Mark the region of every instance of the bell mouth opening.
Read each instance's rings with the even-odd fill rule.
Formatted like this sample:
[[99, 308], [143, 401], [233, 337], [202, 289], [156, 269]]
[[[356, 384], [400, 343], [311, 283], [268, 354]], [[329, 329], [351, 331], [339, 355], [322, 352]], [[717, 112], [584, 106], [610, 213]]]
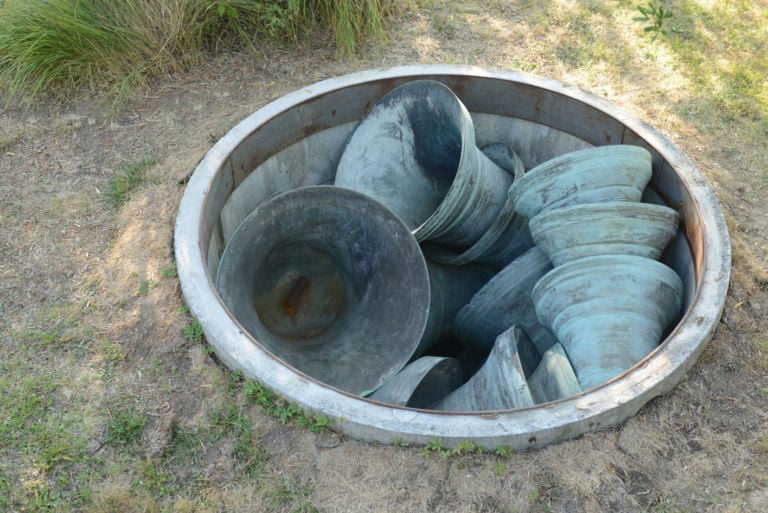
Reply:
[[292, 243], [279, 246], [270, 251], [256, 269], [256, 277], [253, 283], [253, 301], [255, 314], [266, 329], [276, 337], [292, 343], [321, 344], [337, 336], [348, 318], [350, 308], [360, 300], [344, 271], [338, 267], [334, 258], [323, 249], [300, 243]]
[[249, 338], [251, 347], [261, 347], [291, 367], [291, 372], [299, 372], [340, 390], [360, 395], [377, 388], [411, 358], [425, 329], [429, 300], [429, 284], [426, 267], [417, 244], [402, 221], [379, 203], [355, 191], [322, 185], [310, 185], [289, 190], [271, 197], [251, 210], [229, 237], [216, 270], [216, 290], [227, 310]]
[[[722, 312], [730, 273], [730, 243], [725, 222], [714, 194], [693, 162], [667, 138], [641, 120], [633, 118], [603, 99], [553, 81], [519, 73], [440, 65], [404, 67], [362, 72], [324, 81], [279, 99], [246, 118], [219, 141], [198, 166], [188, 184], [176, 219], [175, 248], [182, 290], [191, 311], [201, 322], [208, 342], [224, 365], [259, 381], [300, 406], [334, 419], [339, 429], [356, 438], [373, 442], [426, 444], [438, 438], [449, 448], [468, 440], [489, 448], [505, 446], [524, 451], [625, 421], [651, 399], [672, 389], [694, 363], [713, 333]], [[634, 367], [607, 382], [570, 397], [530, 407], [482, 412], [445, 412], [386, 404], [359, 396], [377, 386], [333, 382], [333, 372], [307, 372], [274, 349], [264, 337], [248, 334], [212, 284], [217, 283], [222, 255], [232, 243], [235, 229], [257, 206], [277, 194], [313, 185], [330, 185], [345, 144], [371, 104], [394, 87], [420, 79], [438, 80], [456, 92], [472, 117], [478, 147], [502, 142], [516, 148], [528, 169], [570, 151], [611, 144], [630, 144], [644, 147], [652, 154], [653, 176], [642, 200], [666, 205], [680, 213], [680, 228], [661, 258], [683, 281], [682, 311], [665, 332], [661, 345]], [[253, 269], [261, 277], [249, 279], [247, 303], [271, 335], [294, 345], [324, 346], [313, 340], [334, 340], [341, 325], [350, 325], [362, 296], [355, 281], [327, 247], [291, 243], [285, 248], [275, 245]], [[306, 252], [313, 265], [289, 266], [285, 253]], [[339, 354], [314, 353], [331, 370]]]

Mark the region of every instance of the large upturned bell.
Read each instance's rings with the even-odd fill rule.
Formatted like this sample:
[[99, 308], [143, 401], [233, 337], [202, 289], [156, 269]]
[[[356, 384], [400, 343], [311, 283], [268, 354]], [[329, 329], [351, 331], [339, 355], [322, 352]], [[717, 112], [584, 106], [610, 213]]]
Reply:
[[396, 215], [375, 200], [358, 192], [331, 186], [310, 186], [286, 192], [264, 203], [247, 216], [234, 233], [221, 258], [216, 285], [219, 295], [238, 322], [263, 346], [286, 363], [326, 384], [351, 393], [362, 395], [377, 389], [409, 361], [417, 347], [426, 326], [430, 299], [429, 276], [424, 258], [412, 233]]
[[456, 95], [445, 84], [432, 80], [416, 80], [393, 89], [373, 105], [353, 133], [342, 155], [336, 172], [335, 185], [360, 191], [376, 199], [400, 216], [419, 241], [430, 240], [458, 249], [471, 247], [495, 220], [506, 199], [513, 177], [481, 152], [476, 146], [474, 128], [469, 112]]

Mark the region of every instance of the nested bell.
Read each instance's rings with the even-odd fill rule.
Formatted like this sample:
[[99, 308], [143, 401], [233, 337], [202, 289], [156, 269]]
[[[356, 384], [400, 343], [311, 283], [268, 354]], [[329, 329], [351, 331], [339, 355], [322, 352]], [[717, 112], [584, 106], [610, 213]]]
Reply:
[[635, 255], [658, 260], [664, 249], [678, 231], [678, 215], [676, 211], [666, 206], [638, 202], [614, 201], [608, 202], [573, 205], [543, 212], [531, 219], [529, 223], [532, 237], [538, 247], [544, 251], [555, 266], [583, 257], [601, 255]]
[[651, 156], [647, 149], [631, 145], [608, 145], [573, 151], [548, 160], [528, 171], [525, 176], [511, 187], [509, 193], [513, 201], [516, 212], [530, 219], [541, 212], [571, 205], [609, 201], [640, 201], [642, 194], [652, 175], [652, 165]]
[[668, 324], [679, 315], [683, 290], [682, 280], [673, 270], [661, 263], [645, 257], [622, 255], [602, 255], [577, 259], [553, 269], [537, 283], [533, 290], [533, 301], [536, 313], [542, 324], [550, 328], [566, 351], [582, 388], [586, 390], [622, 374], [644, 358], [657, 347]]
[[[457, 250], [443, 245], [427, 242], [422, 245], [425, 254], [433, 261], [452, 265], [462, 265], [472, 262], [482, 263], [501, 268], [505, 266], [534, 245], [529, 231], [527, 218], [515, 214], [513, 202], [508, 196], [493, 222], [472, 246]], [[481, 151], [493, 161], [513, 176], [513, 182], [521, 179], [525, 172], [522, 160], [513, 150], [504, 144], [497, 143], [484, 147]]]

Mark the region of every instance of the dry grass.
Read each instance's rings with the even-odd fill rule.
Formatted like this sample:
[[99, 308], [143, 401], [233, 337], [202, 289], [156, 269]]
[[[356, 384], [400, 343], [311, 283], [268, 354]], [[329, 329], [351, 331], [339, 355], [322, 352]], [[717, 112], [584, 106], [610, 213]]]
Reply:
[[[763, 201], [768, 185], [765, 134], [765, 77], [766, 2], [670, 1], [677, 32], [651, 40], [636, 21], [633, 1], [474, 2], [456, 0], [403, 10], [386, 49], [341, 62], [331, 50], [313, 47], [289, 53], [268, 52], [261, 62], [233, 55], [209, 62], [133, 97], [113, 116], [95, 109], [87, 95], [65, 106], [39, 106], [39, 110], [7, 111], [0, 119], [0, 330], [1, 418], [23, 420], [0, 446], [0, 511], [178, 512], [298, 511], [669, 512], [757, 513], [768, 510], [767, 478], [768, 318], [768, 222]], [[267, 101], [323, 78], [381, 65], [450, 62], [523, 70], [575, 84], [606, 97], [659, 128], [692, 157], [715, 189], [729, 222], [734, 248], [732, 283], [721, 324], [696, 366], [672, 392], [649, 403], [624, 425], [539, 450], [503, 458], [494, 455], [424, 456], [419, 448], [372, 447], [333, 433], [316, 434], [291, 424], [283, 425], [247, 401], [243, 385], [207, 353], [204, 344], [183, 337], [188, 320], [172, 268], [172, 227], [184, 179], [216, 138]], [[114, 210], [104, 198], [111, 179], [149, 154], [158, 160], [122, 207]], [[121, 444], [110, 438], [120, 418], [117, 405], [146, 422], [140, 437]]]
[[262, 2], [251, 0], [172, 0], [161, 2], [142, 0], [114, 3], [95, 2], [90, 0], [10, 0], [0, 3], [0, 91], [4, 92], [6, 108], [15, 99], [28, 105], [42, 95], [61, 97], [72, 91], [87, 87], [107, 94], [116, 104], [137, 87], [147, 89], [154, 81], [185, 70], [205, 60], [208, 55], [224, 52], [245, 52], [254, 58], [261, 58], [260, 48], [290, 42], [295, 45], [305, 42], [308, 34], [333, 35], [339, 55], [352, 55], [359, 45], [371, 39], [378, 40], [383, 34], [383, 18], [394, 10], [390, 0], [274, 0]]

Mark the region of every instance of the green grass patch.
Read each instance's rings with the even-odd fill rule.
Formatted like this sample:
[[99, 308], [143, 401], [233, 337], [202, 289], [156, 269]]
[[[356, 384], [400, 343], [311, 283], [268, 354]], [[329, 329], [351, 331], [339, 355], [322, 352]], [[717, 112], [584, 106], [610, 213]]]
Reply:
[[[81, 416], [61, 410], [58, 396], [61, 386], [54, 375], [35, 375], [28, 373], [23, 378], [13, 375], [0, 377], [0, 390], [4, 391], [0, 398], [0, 439], [4, 441], [0, 451], [0, 510], [13, 511], [22, 504], [29, 508], [21, 511], [76, 511], [87, 492], [88, 473], [82, 469], [93, 464], [93, 458], [89, 455]], [[67, 505], [58, 509], [54, 506], [62, 504]]]
[[19, 380], [17, 376], [0, 378], [0, 388], [3, 392], [0, 407], [3, 421], [0, 425], [0, 438], [7, 444], [23, 448], [35, 443], [35, 439], [44, 431], [45, 427], [41, 420], [54, 402], [54, 394], [58, 387], [58, 383], [51, 378], [25, 377]]
[[282, 477], [277, 479], [270, 491], [271, 507], [276, 511], [289, 511], [292, 513], [316, 513], [319, 511], [307, 498], [314, 492], [310, 485], [300, 483], [296, 480], [289, 480]]
[[145, 296], [150, 290], [157, 286], [157, 283], [151, 280], [143, 279], [139, 282], [138, 290], [134, 294], [135, 297]]
[[178, 277], [178, 273], [176, 263], [174, 262], [171, 266], [162, 269], [161, 272], [161, 276], [164, 278], [176, 278]]
[[110, 411], [110, 418], [106, 426], [106, 443], [115, 446], [127, 446], [132, 445], [139, 441], [143, 430], [149, 420], [147, 416], [135, 407], [124, 404], [117, 404], [119, 405]]
[[249, 480], [261, 477], [267, 470], [268, 452], [261, 446], [255, 423], [247, 409], [230, 402], [213, 410], [208, 416], [208, 425], [190, 427], [177, 425], [172, 428], [170, 445], [164, 456], [163, 465], [170, 470], [182, 467], [198, 466], [204, 459], [206, 452], [210, 447], [221, 445], [221, 440], [228, 439], [232, 441], [232, 456], [237, 465], [237, 472]]
[[190, 316], [188, 321], [183, 330], [184, 335], [187, 340], [191, 342], [200, 342], [203, 340], [204, 334], [203, 328], [199, 321], [195, 318]]
[[151, 0], [136, 0], [129, 2], [104, 2], [100, 0], [8, 0], [0, 3], [0, 88], [5, 89], [7, 101], [14, 97], [29, 102], [41, 93], [56, 90], [70, 90], [83, 87], [109, 89], [109, 95], [118, 100], [135, 87], [171, 73], [184, 70], [201, 61], [204, 53], [257, 48], [260, 43], [298, 41], [319, 31], [333, 33], [339, 53], [351, 54], [363, 40], [382, 37], [384, 15], [394, 10], [394, 0], [169, 0], [162, 2]]
[[210, 442], [210, 438], [197, 427], [191, 428], [179, 425], [173, 425], [171, 433], [171, 438], [167, 455], [167, 461], [172, 464], [189, 465], [195, 465], [200, 463], [203, 458], [205, 448], [205, 444]]
[[240, 470], [246, 477], [253, 478], [257, 477], [265, 470], [268, 457], [267, 453], [260, 445], [258, 437], [253, 428], [253, 423], [247, 412], [237, 405], [230, 403], [213, 412], [210, 417], [211, 431], [214, 436], [231, 436], [234, 440], [233, 456], [240, 466]]
[[130, 198], [131, 193], [145, 182], [146, 170], [155, 165], [157, 161], [151, 157], [145, 157], [139, 160], [124, 165], [121, 171], [110, 179], [105, 196], [107, 201], [112, 207], [117, 208], [126, 203]]
[[701, 103], [691, 112], [700, 113], [702, 109], [709, 115], [720, 118], [727, 122], [738, 121], [757, 124], [763, 131], [768, 131], [768, 65], [764, 49], [768, 39], [764, 29], [768, 11], [764, 6], [743, 0], [730, 2], [716, 2], [708, 6], [693, 2], [675, 2], [672, 6], [675, 16], [670, 20], [671, 32], [658, 41], [678, 59], [679, 67], [674, 71], [696, 86], [690, 93]]
[[126, 356], [124, 349], [121, 345], [109, 340], [103, 340], [100, 344], [98, 348], [105, 370], [112, 370], [121, 362], [125, 360]]
[[135, 492], [143, 491], [154, 497], [163, 497], [177, 493], [181, 487], [178, 481], [178, 476], [164, 468], [157, 462], [153, 460], [146, 460], [138, 464], [138, 475], [131, 487]]
[[260, 406], [264, 412], [284, 424], [291, 423], [304, 427], [313, 432], [322, 432], [332, 430], [335, 424], [334, 420], [329, 417], [309, 412], [294, 403], [287, 401], [270, 389], [253, 380], [246, 380], [243, 387], [246, 403]]

